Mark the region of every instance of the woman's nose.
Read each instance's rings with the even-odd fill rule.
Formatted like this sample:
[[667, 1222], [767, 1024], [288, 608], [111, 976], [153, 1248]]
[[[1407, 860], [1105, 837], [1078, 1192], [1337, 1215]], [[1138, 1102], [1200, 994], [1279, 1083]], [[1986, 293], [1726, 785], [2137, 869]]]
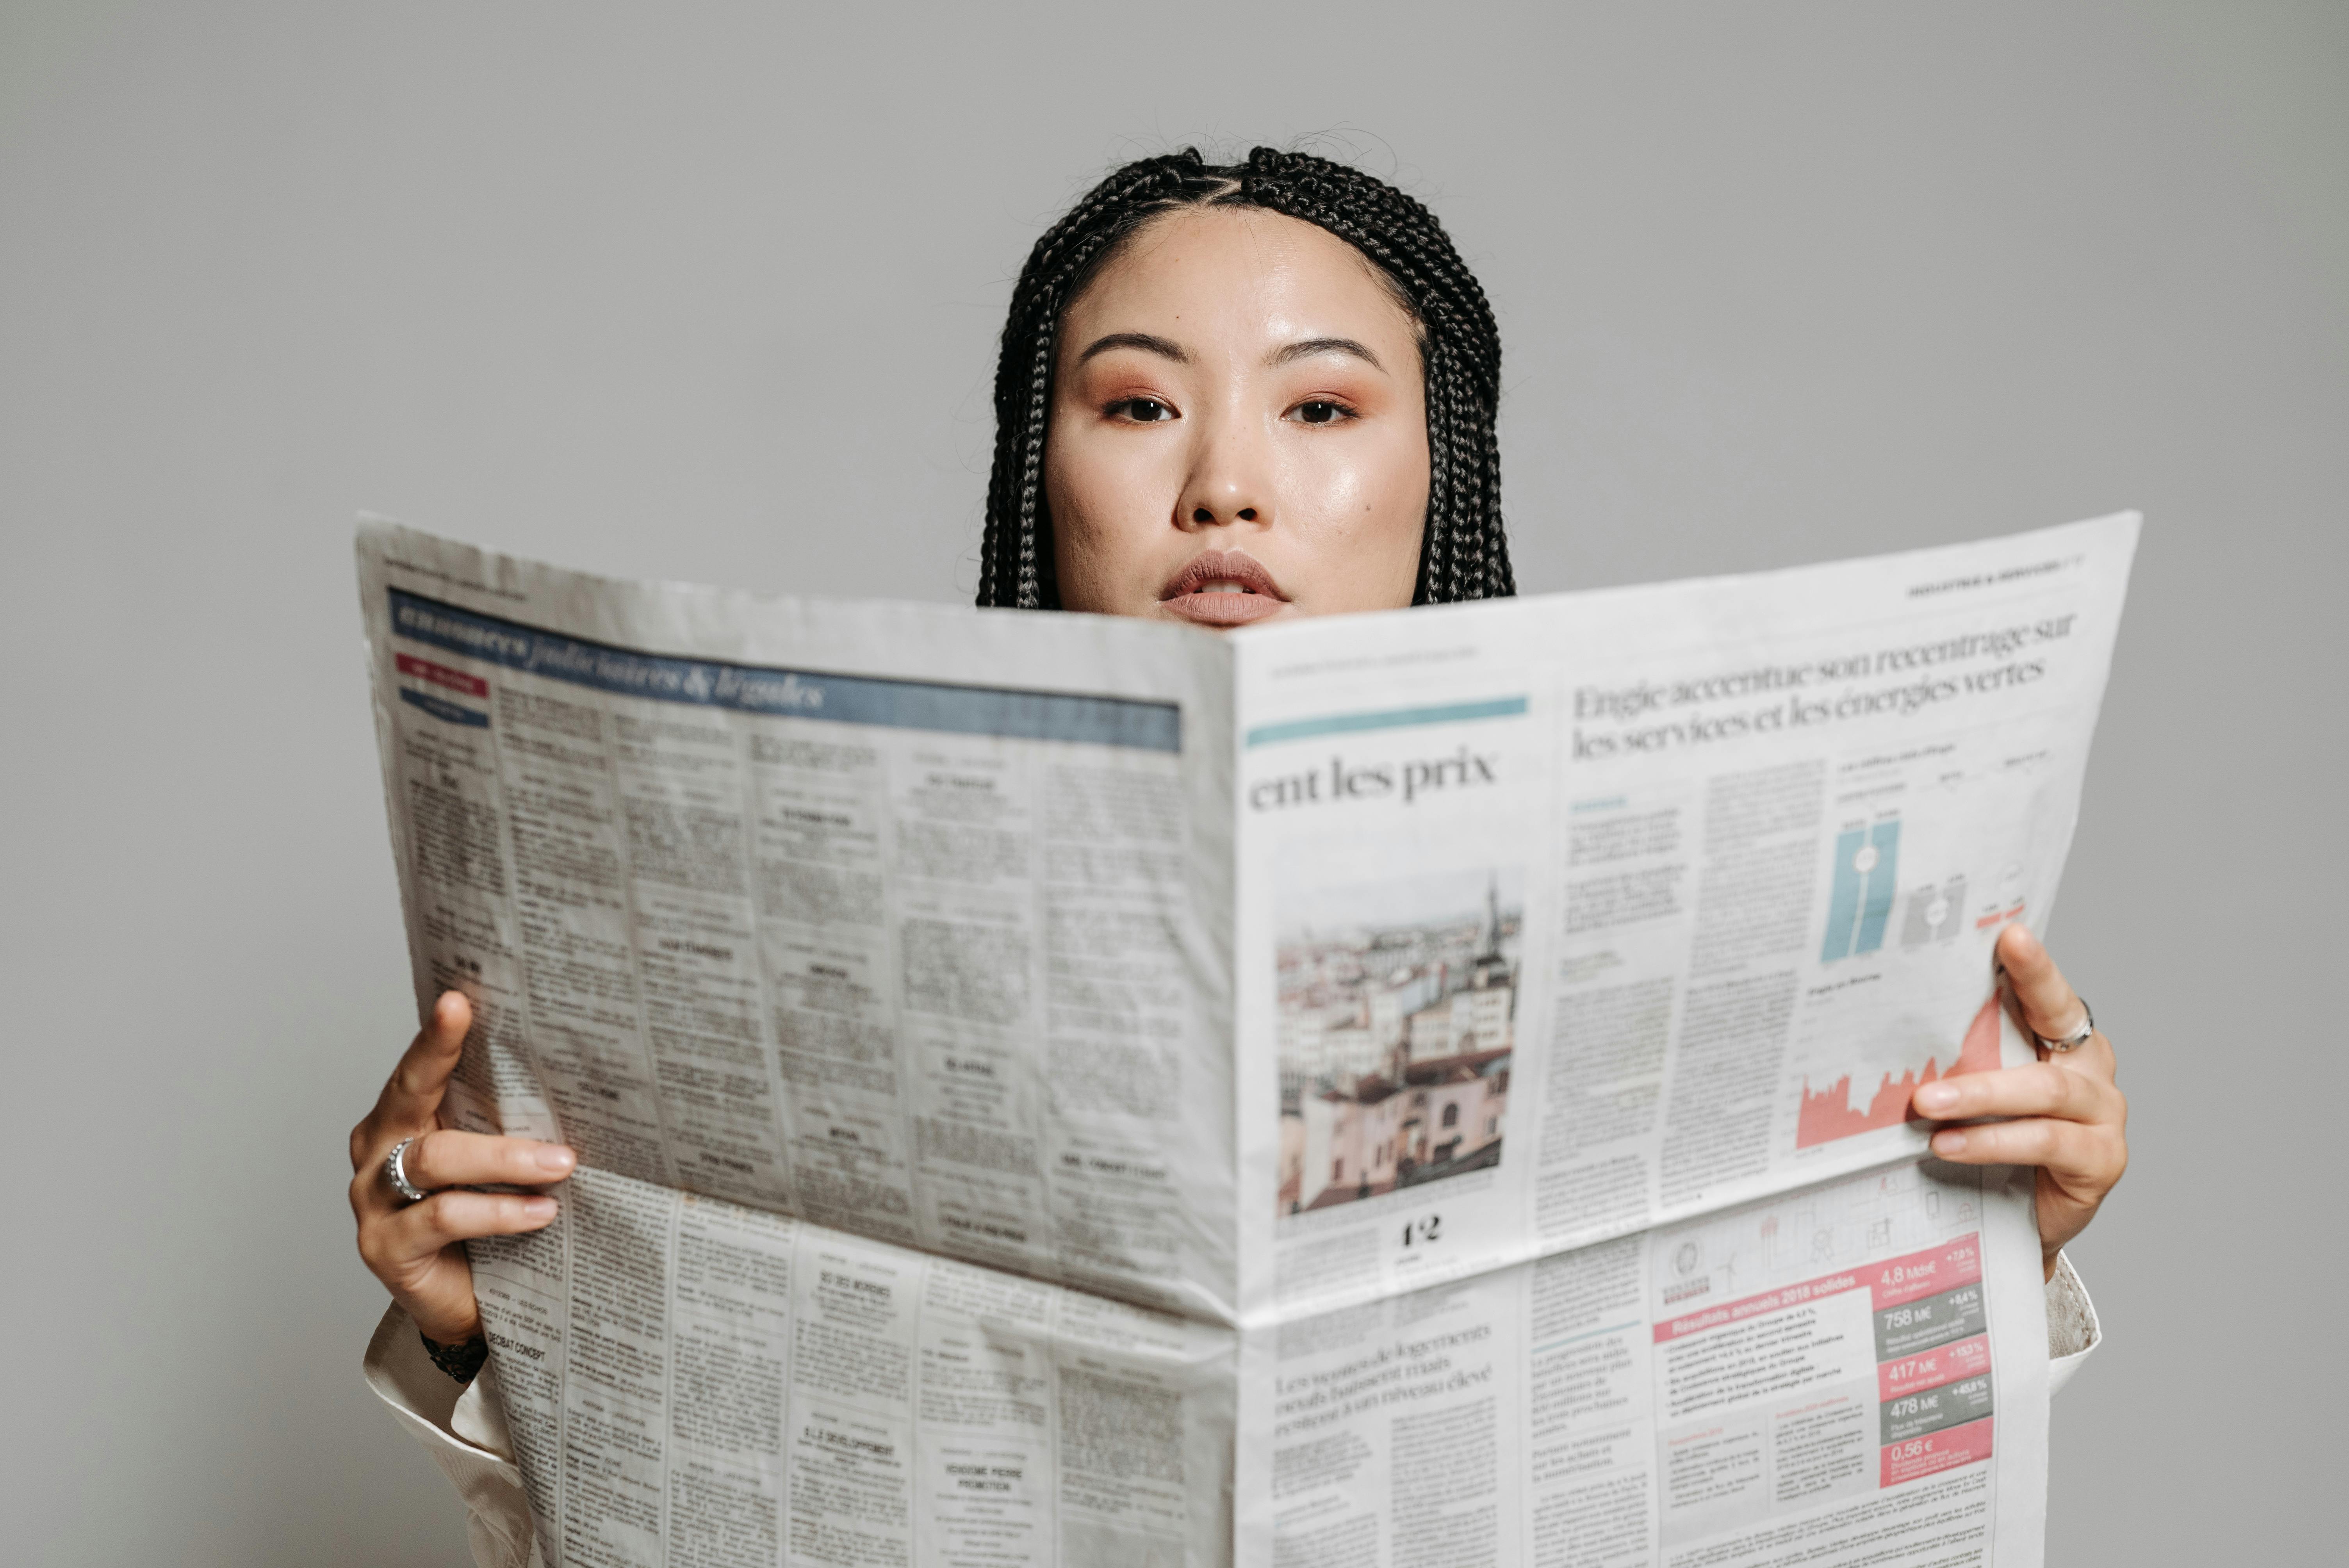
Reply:
[[1197, 498], [1191, 504], [1187, 521], [1195, 526], [1206, 527], [1238, 521], [1258, 521], [1260, 509], [1255, 505], [1226, 502], [1220, 506], [1205, 498]]
[[1271, 488], [1266, 478], [1264, 458], [1240, 432], [1226, 430], [1217, 433], [1203, 444], [1177, 504], [1174, 521], [1187, 531], [1240, 524], [1268, 525], [1273, 518]]

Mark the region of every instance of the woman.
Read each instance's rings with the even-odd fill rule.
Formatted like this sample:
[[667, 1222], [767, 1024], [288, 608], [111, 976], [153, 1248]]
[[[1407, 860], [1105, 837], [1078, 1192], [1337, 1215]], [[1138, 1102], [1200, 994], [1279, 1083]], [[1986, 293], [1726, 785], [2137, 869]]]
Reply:
[[[1498, 334], [1481, 290], [1427, 209], [1374, 177], [1316, 158], [1257, 149], [1244, 166], [1209, 167], [1189, 150], [1119, 169], [1040, 240], [1020, 276], [1002, 342], [980, 604], [1174, 618], [1206, 626], [1504, 595], [1514, 592], [1498, 502]], [[385, 1155], [409, 1137], [403, 1167], [415, 1188], [545, 1184], [569, 1173], [574, 1156], [560, 1146], [435, 1129], [434, 1114], [471, 1019], [462, 995], [443, 996], [350, 1142], [359, 1253], [395, 1298], [369, 1353], [370, 1379], [433, 1451], [471, 1504], [476, 1558], [485, 1565], [533, 1562], [535, 1549], [492, 1393], [462, 1393], [486, 1355], [462, 1240], [534, 1230], [554, 1218], [553, 1198], [450, 1190], [413, 1202], [390, 1187]], [[1940, 1120], [2013, 1119], [1936, 1132], [1934, 1152], [1953, 1162], [2033, 1164], [2059, 1381], [2094, 1345], [2094, 1315], [2060, 1252], [2085, 1226], [2126, 1165], [2125, 1103], [2114, 1082], [2114, 1054], [2043, 947], [2017, 925], [1997, 945], [2019, 1017], [2040, 1037], [2068, 1047], [2029, 1067], [1947, 1079], [1918, 1090], [1917, 1109]]]

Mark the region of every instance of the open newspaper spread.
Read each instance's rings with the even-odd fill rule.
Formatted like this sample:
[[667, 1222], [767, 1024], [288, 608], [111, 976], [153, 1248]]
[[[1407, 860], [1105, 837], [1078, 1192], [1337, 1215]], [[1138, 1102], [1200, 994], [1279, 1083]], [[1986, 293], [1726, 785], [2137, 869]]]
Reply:
[[570, 1141], [584, 1159], [552, 1228], [471, 1249], [498, 1385], [549, 1564], [1244, 1565], [1258, 1568], [2038, 1564], [2044, 1528], [2045, 1328], [2029, 1174], [1937, 1165], [1908, 1106], [1921, 1081], [2032, 1058], [1994, 994], [1991, 944], [2008, 921], [2046, 921], [2071, 834], [2138, 523], [2127, 515], [1968, 545], [1771, 573], [1263, 626], [1224, 636], [1138, 620], [752, 597], [585, 576], [370, 522], [357, 542], [378, 731], [419, 998], [459, 987], [475, 1002], [448, 1123]]

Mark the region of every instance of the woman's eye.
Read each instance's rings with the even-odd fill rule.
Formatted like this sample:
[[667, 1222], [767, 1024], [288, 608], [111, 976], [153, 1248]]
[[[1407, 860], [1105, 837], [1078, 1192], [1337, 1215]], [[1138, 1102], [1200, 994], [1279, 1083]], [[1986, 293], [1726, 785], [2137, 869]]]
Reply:
[[1293, 412], [1294, 417], [1300, 422], [1311, 425], [1330, 424], [1350, 416], [1350, 410], [1333, 401], [1315, 400], [1299, 405]]
[[1122, 400], [1112, 406], [1111, 411], [1135, 422], [1162, 422], [1174, 418], [1174, 409], [1155, 399], [1147, 397], [1133, 397]]

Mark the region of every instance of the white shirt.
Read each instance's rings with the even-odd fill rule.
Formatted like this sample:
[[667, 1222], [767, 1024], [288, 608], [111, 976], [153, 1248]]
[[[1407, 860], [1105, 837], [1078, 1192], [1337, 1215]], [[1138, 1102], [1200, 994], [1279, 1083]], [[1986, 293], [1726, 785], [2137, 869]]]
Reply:
[[[530, 1511], [524, 1499], [492, 1367], [485, 1367], [471, 1385], [461, 1387], [432, 1364], [409, 1317], [396, 1305], [387, 1311], [369, 1345], [364, 1364], [367, 1383], [430, 1455], [467, 1503], [470, 1544], [478, 1568], [543, 1568]], [[2045, 1294], [2051, 1393], [2061, 1389], [2103, 1339], [2094, 1305], [2068, 1260], [2061, 1257]]]

